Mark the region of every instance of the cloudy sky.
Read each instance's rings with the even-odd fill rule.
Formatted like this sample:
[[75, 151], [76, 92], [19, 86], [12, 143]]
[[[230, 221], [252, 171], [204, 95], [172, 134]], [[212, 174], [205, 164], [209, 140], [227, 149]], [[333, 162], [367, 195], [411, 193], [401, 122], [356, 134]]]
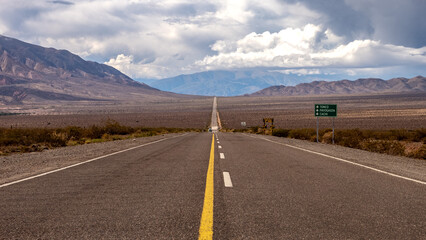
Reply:
[[426, 0], [232, 0], [18, 0], [0, 0], [0, 34], [47, 47], [66, 49], [86, 59], [108, 64], [115, 67], [134, 78], [162, 78], [214, 69], [265, 69], [303, 75], [320, 74], [324, 76], [343, 75], [350, 79], [361, 77], [412, 77], [418, 75], [426, 75], [426, 22], [424, 16], [426, 8]]

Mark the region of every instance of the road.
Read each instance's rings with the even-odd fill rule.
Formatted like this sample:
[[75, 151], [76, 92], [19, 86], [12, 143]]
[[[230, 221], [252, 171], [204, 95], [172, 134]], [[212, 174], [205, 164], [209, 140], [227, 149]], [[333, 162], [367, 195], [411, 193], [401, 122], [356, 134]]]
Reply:
[[0, 239], [209, 239], [212, 233], [213, 239], [426, 239], [426, 183], [409, 178], [402, 178], [311, 152], [269, 141], [255, 135], [227, 133], [209, 133], [205, 132], [180, 135], [100, 158], [72, 167], [23, 181], [0, 186]]
[[210, 126], [213, 132], [216, 132], [218, 130], [218, 126], [217, 111], [217, 99], [218, 98], [214, 97], [212, 111], [211, 122]]

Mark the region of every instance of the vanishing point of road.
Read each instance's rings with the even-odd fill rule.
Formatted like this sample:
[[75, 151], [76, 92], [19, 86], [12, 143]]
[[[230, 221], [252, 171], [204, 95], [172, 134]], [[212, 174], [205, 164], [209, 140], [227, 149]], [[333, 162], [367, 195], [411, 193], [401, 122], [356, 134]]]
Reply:
[[[72, 166], [18, 181], [0, 185], [0, 239], [255, 239], [426, 239], [426, 182], [351, 163], [343, 159], [298, 148], [256, 135], [215, 132], [212, 133], [188, 133], [165, 138], [127, 150], [94, 159]], [[217, 121], [212, 121], [212, 129], [217, 129]], [[213, 113], [217, 112], [215, 101]]]

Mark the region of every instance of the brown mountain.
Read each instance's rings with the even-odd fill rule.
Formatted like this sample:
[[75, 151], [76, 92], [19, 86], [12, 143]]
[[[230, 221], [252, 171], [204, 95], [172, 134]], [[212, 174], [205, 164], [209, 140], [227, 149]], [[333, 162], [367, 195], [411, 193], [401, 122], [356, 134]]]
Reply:
[[51, 48], [47, 48], [27, 43], [11, 38], [0, 35], [0, 104], [19, 104], [29, 102], [38, 102], [48, 100], [63, 100], [67, 101], [86, 100], [121, 100], [148, 95], [160, 95], [164, 93], [145, 84], [137, 82], [112, 67], [94, 62], [84, 60], [78, 56], [65, 50], [58, 50]]
[[426, 92], [426, 77], [418, 76], [410, 79], [404, 78], [395, 78], [388, 80], [377, 79], [377, 78], [360, 79], [353, 81], [346, 80], [336, 81], [316, 81], [309, 83], [304, 83], [293, 86], [272, 86], [256, 92], [249, 96], [287, 96], [310, 95], [348, 94], [382, 93], [399, 92]]

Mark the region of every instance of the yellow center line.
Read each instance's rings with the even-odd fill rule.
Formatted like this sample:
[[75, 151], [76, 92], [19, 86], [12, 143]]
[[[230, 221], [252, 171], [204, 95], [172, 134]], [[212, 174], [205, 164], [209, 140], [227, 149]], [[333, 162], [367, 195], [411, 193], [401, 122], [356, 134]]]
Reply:
[[214, 133], [212, 136], [212, 141], [208, 168], [206, 180], [206, 184], [204, 202], [199, 231], [199, 240], [208, 240], [212, 239], [213, 235], [213, 212], [214, 190], [214, 180], [213, 182], [214, 174]]

